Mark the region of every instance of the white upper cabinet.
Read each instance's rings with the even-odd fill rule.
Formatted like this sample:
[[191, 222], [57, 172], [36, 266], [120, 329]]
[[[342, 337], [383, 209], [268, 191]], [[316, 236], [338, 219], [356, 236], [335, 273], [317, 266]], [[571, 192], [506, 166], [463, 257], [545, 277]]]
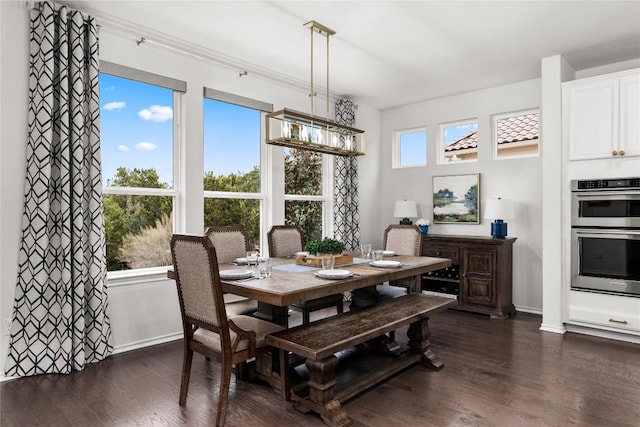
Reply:
[[620, 79], [620, 142], [620, 149], [626, 151], [625, 155], [630, 156], [636, 156], [640, 155], [640, 73], [637, 73]]
[[569, 160], [599, 159], [603, 158], [640, 156], [640, 69], [631, 71], [563, 83], [563, 138], [569, 149]]

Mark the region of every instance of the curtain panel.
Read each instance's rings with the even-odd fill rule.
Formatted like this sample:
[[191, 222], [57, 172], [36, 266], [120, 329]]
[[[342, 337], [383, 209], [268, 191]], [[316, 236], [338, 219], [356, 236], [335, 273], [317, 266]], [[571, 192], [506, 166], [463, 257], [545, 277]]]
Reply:
[[47, 373], [68, 373], [105, 358], [113, 351], [109, 318], [107, 314], [106, 269], [101, 178], [98, 75], [99, 71], [97, 27], [95, 19], [62, 6], [57, 10], [50, 2], [41, 2], [31, 13], [29, 106], [28, 117], [27, 166], [22, 233], [9, 351], [5, 375], [23, 376]]
[[[334, 233], [335, 238], [345, 243], [346, 249], [351, 251], [359, 249], [360, 232], [359, 227], [360, 216], [359, 209], [357, 159], [353, 157], [335, 156], [334, 171]], [[335, 108], [336, 122], [343, 125], [354, 126], [355, 122], [355, 112], [356, 106], [351, 99], [342, 99], [336, 102]]]

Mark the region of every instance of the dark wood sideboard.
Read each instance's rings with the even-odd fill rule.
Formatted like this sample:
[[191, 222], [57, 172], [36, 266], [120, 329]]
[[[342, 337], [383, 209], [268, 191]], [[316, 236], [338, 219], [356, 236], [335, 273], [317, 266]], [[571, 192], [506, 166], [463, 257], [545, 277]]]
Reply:
[[504, 319], [516, 313], [512, 300], [512, 249], [516, 238], [497, 239], [487, 236], [473, 236], [428, 234], [423, 236], [422, 249], [422, 256], [444, 257], [452, 259], [452, 266], [422, 276], [422, 290], [458, 295], [458, 305], [452, 308], [480, 313], [488, 314], [493, 318]]

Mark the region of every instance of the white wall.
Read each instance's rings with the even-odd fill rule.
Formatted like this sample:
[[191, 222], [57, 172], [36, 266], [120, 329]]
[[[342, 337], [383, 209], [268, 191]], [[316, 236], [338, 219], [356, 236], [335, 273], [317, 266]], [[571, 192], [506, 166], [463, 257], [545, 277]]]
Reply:
[[[23, 190], [25, 173], [28, 82], [28, 33], [29, 27], [26, 12], [20, 8], [21, 2], [0, 2], [0, 84], [2, 95], [0, 99], [0, 152], [0, 207], [2, 211], [2, 218], [0, 224], [0, 311], [3, 321], [11, 316], [16, 280], [23, 200], [24, 194]], [[8, 346], [8, 337], [3, 334], [0, 350], [0, 374], [4, 377], [4, 367]]]
[[[381, 181], [377, 199], [368, 201], [370, 210], [379, 205], [381, 212], [380, 221], [377, 225], [377, 243], [381, 243], [382, 231], [388, 224], [398, 222], [393, 216], [393, 204], [394, 200], [409, 199], [416, 200], [419, 206], [419, 216], [432, 219], [432, 176], [480, 173], [480, 211], [482, 215], [486, 199], [499, 197], [514, 200], [516, 218], [508, 221], [509, 236], [518, 238], [514, 246], [513, 269], [513, 302], [519, 310], [540, 312], [542, 307], [542, 247], [541, 234], [542, 184], [541, 157], [494, 160], [491, 135], [492, 115], [540, 107], [541, 83], [539, 79], [528, 81], [427, 101], [382, 111], [381, 152], [379, 156]], [[479, 151], [478, 162], [436, 165], [436, 148], [439, 123], [475, 118], [478, 122]], [[392, 135], [394, 131], [413, 128], [426, 126], [428, 143], [427, 166], [397, 169], [392, 169]], [[490, 220], [481, 219], [481, 224], [432, 224], [428, 233], [445, 234], [490, 235]], [[541, 150], [544, 150], [545, 141], [541, 140]]]

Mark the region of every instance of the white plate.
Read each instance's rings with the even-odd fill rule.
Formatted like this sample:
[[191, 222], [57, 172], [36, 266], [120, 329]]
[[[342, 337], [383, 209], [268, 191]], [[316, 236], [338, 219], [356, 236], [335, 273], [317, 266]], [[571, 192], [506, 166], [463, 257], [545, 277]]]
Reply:
[[251, 270], [241, 270], [237, 269], [235, 270], [224, 270], [219, 272], [221, 278], [224, 279], [232, 280], [243, 279], [252, 277], [253, 273]]
[[309, 253], [305, 251], [300, 251], [302, 252], [297, 252], [294, 254], [298, 257], [305, 257], [309, 255]]
[[319, 270], [314, 273], [317, 277], [328, 279], [344, 279], [353, 276], [353, 272], [347, 270], [333, 269], [328, 270]]
[[380, 261], [374, 261], [369, 264], [375, 267], [386, 268], [396, 268], [400, 266], [401, 266], [401, 262], [395, 261], [382, 260]]
[[383, 256], [395, 256], [395, 251], [385, 250], [383, 252]]

